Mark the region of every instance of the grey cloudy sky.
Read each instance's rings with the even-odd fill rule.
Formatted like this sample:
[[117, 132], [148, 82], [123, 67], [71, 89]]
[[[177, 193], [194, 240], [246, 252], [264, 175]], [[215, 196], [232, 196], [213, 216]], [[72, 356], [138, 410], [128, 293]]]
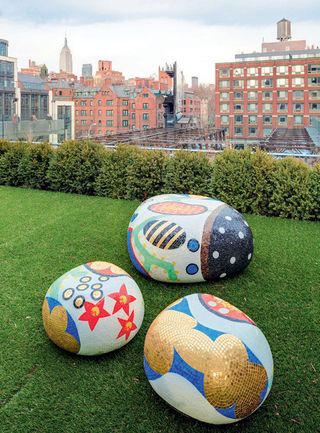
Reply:
[[50, 1], [36, 0], [12, 1], [0, 0], [0, 38], [8, 39], [10, 43], [10, 55], [18, 57], [19, 67], [26, 66], [29, 58], [33, 59], [40, 63], [46, 63], [50, 70], [57, 70], [59, 54], [66, 31], [73, 56], [75, 73], [80, 74], [82, 63], [93, 63], [95, 69], [98, 59], [108, 59], [113, 61], [114, 69], [123, 71], [126, 77], [135, 76], [147, 76], [156, 72], [159, 65], [177, 60], [189, 81], [192, 75], [198, 75], [201, 82], [213, 82], [214, 62], [233, 60], [235, 53], [242, 52], [259, 51], [262, 39], [273, 41], [276, 36], [276, 22], [285, 16], [292, 21], [292, 31], [294, 39], [306, 39], [311, 44], [320, 45], [320, 0], [314, 0], [271, 0], [267, 1], [247, 0], [163, 0], [159, 1], [143, 0], [54, 0]]

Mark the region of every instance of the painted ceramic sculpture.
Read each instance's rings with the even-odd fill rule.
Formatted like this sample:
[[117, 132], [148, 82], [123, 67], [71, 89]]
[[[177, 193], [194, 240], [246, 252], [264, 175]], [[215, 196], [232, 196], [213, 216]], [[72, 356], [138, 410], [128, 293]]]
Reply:
[[142, 203], [136, 210], [131, 219], [128, 230], [128, 248], [131, 259], [134, 265], [142, 274], [164, 282], [196, 282], [216, 280], [235, 275], [240, 272], [250, 263], [253, 252], [253, 241], [251, 229], [238, 211], [218, 200], [200, 196], [168, 194], [156, 196]]
[[144, 304], [142, 295], [139, 288], [132, 278], [124, 270], [108, 262], [95, 261], [79, 266], [66, 273], [53, 283], [47, 292], [43, 305], [42, 311], [44, 326], [49, 338], [60, 347], [68, 351], [83, 355], [94, 355], [106, 353], [119, 348], [129, 342], [137, 333], [142, 323], [144, 314]]
[[252, 320], [241, 311], [227, 302], [208, 294], [194, 294], [180, 299], [161, 312], [150, 326], [145, 340], [144, 355], [145, 373], [153, 389], [168, 403], [179, 411], [201, 421], [214, 424], [229, 424], [246, 417], [256, 410], [265, 400], [270, 391], [273, 378], [273, 359], [269, 345], [263, 334]]

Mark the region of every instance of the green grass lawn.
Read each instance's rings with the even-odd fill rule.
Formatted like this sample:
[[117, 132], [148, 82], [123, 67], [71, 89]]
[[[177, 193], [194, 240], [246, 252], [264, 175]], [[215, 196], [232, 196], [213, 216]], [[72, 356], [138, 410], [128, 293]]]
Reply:
[[[283, 433], [288, 432], [315, 433], [320, 431], [320, 380], [320, 224], [246, 215], [254, 233], [255, 249], [253, 261], [247, 270], [238, 277], [214, 284], [170, 285], [145, 280], [131, 264], [126, 247], [126, 233], [128, 222], [138, 203], [100, 198], [0, 187], [0, 260], [1, 272], [0, 383], [0, 432], [13, 433], [187, 433], [220, 431], [224, 433]], [[227, 427], [216, 427], [197, 422], [176, 412], [155, 394], [145, 377], [143, 367], [143, 347], [145, 334], [152, 321], [160, 311], [177, 298], [195, 292], [212, 293], [234, 304], [255, 320], [269, 341], [273, 353], [275, 366], [274, 383], [268, 398], [262, 407], [246, 420]], [[47, 289], [57, 277], [74, 267], [91, 260], [103, 260], [113, 262], [128, 271], [135, 279], [143, 292], [146, 310], [144, 322], [139, 333], [128, 345], [115, 352], [98, 357], [81, 357], [64, 352], [49, 341], [42, 326], [41, 307]]]

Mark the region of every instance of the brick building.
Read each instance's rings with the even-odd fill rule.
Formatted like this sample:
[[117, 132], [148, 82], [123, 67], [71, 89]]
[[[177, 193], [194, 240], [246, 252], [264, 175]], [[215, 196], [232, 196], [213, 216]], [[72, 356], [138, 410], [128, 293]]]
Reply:
[[161, 101], [162, 95], [155, 93], [149, 88], [138, 89], [131, 87], [111, 85], [106, 84], [100, 88], [96, 87], [83, 87], [74, 89], [75, 117], [76, 137], [111, 134], [133, 130], [156, 128], [162, 120], [158, 114], [161, 113], [162, 107]]
[[215, 98], [216, 112], [216, 128], [225, 128], [227, 136], [232, 144], [253, 144], [270, 135], [275, 128], [302, 128], [310, 125], [310, 117], [320, 117], [320, 48], [308, 48], [305, 41], [289, 41], [290, 34], [287, 39], [285, 37], [276, 42], [262, 44], [261, 52], [235, 55], [235, 62], [218, 63], [215, 70], [216, 84]]

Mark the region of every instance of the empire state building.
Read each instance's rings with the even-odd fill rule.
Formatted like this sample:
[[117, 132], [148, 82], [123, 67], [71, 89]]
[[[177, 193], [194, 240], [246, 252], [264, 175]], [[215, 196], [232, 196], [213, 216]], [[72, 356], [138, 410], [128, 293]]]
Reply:
[[59, 67], [60, 71], [66, 72], [68, 73], [72, 73], [72, 55], [70, 50], [67, 44], [67, 38], [65, 38], [65, 42], [60, 54], [60, 58]]

